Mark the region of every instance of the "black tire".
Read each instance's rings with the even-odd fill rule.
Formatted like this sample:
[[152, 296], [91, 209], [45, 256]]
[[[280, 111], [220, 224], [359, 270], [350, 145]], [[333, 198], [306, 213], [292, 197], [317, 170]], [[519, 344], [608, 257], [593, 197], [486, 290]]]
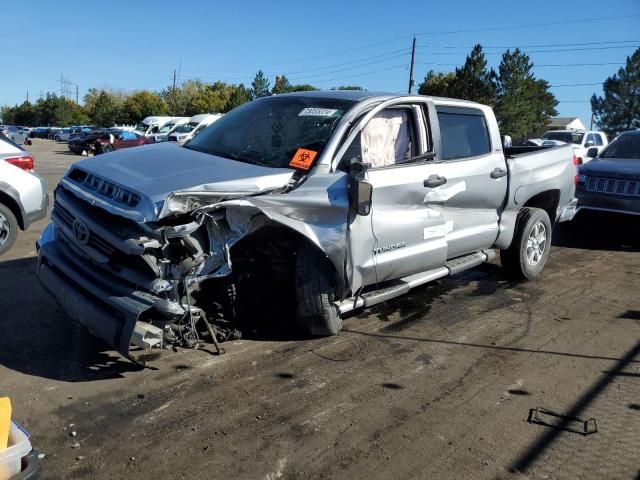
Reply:
[[108, 144], [102, 146], [102, 153], [109, 153], [113, 151], [114, 151], [114, 149], [112, 145]]
[[297, 254], [295, 275], [297, 300], [297, 324], [304, 333], [314, 336], [328, 336], [337, 334], [342, 328], [342, 320], [334, 303], [335, 297], [335, 280], [332, 269], [328, 261], [320, 251], [304, 243], [298, 250]]
[[0, 256], [7, 252], [15, 243], [18, 233], [19, 226], [15, 216], [11, 210], [6, 206], [0, 202]]
[[[547, 212], [541, 209], [524, 207], [520, 210], [516, 223], [516, 229], [512, 243], [508, 249], [501, 251], [501, 263], [510, 277], [516, 279], [531, 279], [540, 274], [544, 267], [548, 258], [551, 244], [552, 226]], [[536, 228], [544, 234], [544, 245], [539, 241], [542, 237], [534, 232]]]
[[56, 142], [60, 142], [61, 140], [60, 136], [56, 135], [54, 138], [54, 139]]

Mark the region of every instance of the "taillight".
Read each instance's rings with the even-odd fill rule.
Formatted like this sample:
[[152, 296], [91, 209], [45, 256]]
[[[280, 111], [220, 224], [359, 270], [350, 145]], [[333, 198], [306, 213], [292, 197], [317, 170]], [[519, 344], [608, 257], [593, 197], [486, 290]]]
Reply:
[[17, 167], [30, 173], [33, 173], [35, 166], [34, 159], [30, 156], [25, 155], [25, 156], [4, 158], [4, 160], [9, 163]]
[[583, 164], [583, 160], [581, 157], [577, 157], [574, 153], [573, 158], [573, 165], [577, 165], [576, 166]]

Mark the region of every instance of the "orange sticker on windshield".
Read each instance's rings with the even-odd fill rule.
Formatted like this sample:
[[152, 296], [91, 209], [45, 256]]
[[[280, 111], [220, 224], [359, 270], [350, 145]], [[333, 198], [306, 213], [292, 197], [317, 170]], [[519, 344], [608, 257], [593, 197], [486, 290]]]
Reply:
[[290, 162], [288, 166], [306, 171], [310, 169], [318, 153], [318, 152], [311, 150], [299, 148], [294, 155]]

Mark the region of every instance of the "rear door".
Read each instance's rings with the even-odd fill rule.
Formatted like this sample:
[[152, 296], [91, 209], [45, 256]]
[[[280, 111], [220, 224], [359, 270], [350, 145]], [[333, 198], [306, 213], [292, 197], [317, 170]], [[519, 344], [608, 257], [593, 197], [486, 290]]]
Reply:
[[497, 238], [499, 229], [499, 212], [502, 207], [506, 197], [508, 183], [507, 167], [494, 116], [490, 110], [456, 105], [437, 104], [434, 109], [437, 122], [433, 122], [435, 144], [437, 172], [438, 177], [445, 180], [442, 185], [427, 189], [424, 203], [432, 203], [443, 216], [446, 228], [447, 258], [453, 258], [491, 247]]

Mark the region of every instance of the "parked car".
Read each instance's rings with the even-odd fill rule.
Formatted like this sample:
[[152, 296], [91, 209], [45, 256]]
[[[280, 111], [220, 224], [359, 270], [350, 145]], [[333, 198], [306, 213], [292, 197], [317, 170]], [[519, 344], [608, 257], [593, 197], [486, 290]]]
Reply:
[[0, 131], [5, 137], [14, 142], [18, 144], [24, 144], [27, 138], [18, 127], [14, 126], [5, 126]]
[[542, 139], [534, 138], [532, 139], [527, 139], [523, 144], [523, 146], [539, 146], [543, 145], [543, 141]]
[[93, 152], [95, 152], [95, 142], [102, 137], [109, 138], [109, 134], [116, 135], [122, 132], [118, 129], [95, 128], [86, 133], [81, 136], [71, 139], [67, 143], [68, 147], [71, 152], [78, 154]]
[[69, 128], [62, 128], [64, 129], [59, 129], [54, 136], [54, 140], [58, 142], [65, 142], [69, 140], [70, 139], [71, 129]]
[[599, 152], [608, 144], [608, 140], [604, 132], [595, 131], [559, 130], [551, 130], [542, 135], [542, 139], [545, 146], [557, 145], [561, 143], [566, 143], [571, 144], [580, 164], [591, 160], [586, 154], [589, 148], [596, 148]]
[[96, 129], [96, 127], [90, 126], [73, 126], [75, 127], [70, 127], [71, 129], [69, 136], [69, 140], [75, 139], [76, 138], [82, 137]]
[[[167, 141], [169, 133], [174, 130], [177, 126], [185, 124], [189, 122], [189, 117], [182, 117], [171, 120], [160, 127], [157, 131], [157, 133], [148, 135], [151, 138], [157, 143], [163, 141]], [[137, 132], [139, 135], [141, 133]]]
[[43, 180], [39, 177], [33, 174], [35, 166], [33, 156], [18, 144], [0, 136], [0, 255], [6, 253], [14, 244], [18, 234], [18, 230], [25, 230], [34, 222], [46, 216], [48, 204], [48, 198]]
[[640, 215], [640, 130], [622, 133], [599, 154], [594, 146], [586, 153], [592, 160], [579, 168], [579, 174], [576, 192], [579, 201], [578, 206], [578, 211], [601, 211], [636, 215]]
[[94, 151], [97, 153], [108, 153], [117, 150], [155, 143], [153, 137], [146, 137], [142, 136], [137, 133], [129, 131], [120, 131], [116, 133], [110, 132], [110, 134], [103, 135], [94, 142]]
[[220, 114], [202, 114], [191, 117], [188, 123], [175, 126], [168, 135], [168, 141], [177, 143], [182, 145], [197, 135], [208, 126], [223, 116]]
[[36, 128], [35, 128], [30, 132], [31, 138], [47, 138], [50, 128], [46, 127], [38, 127]]
[[72, 319], [77, 320], [129, 358], [130, 343], [147, 348], [169, 342], [197, 346], [197, 324], [206, 325], [217, 339], [207, 319], [211, 319], [222, 337], [241, 320], [247, 309], [258, 305], [262, 319], [277, 318], [292, 305], [300, 328], [312, 335], [334, 335], [342, 328], [342, 316], [357, 308], [368, 307], [400, 295], [421, 284], [474, 267], [495, 257], [494, 248], [502, 251], [502, 265], [515, 278], [533, 278], [541, 273], [549, 255], [552, 225], [573, 217], [576, 169], [571, 146], [503, 148], [496, 118], [490, 107], [468, 101], [420, 96], [385, 95], [353, 91], [297, 92], [262, 98], [234, 109], [184, 146], [164, 142], [76, 162], [56, 187], [52, 221], [39, 238], [38, 279]]
[[31, 127], [19, 126], [18, 127], [26, 138], [30, 138], [30, 134], [32, 130], [32, 128]]

